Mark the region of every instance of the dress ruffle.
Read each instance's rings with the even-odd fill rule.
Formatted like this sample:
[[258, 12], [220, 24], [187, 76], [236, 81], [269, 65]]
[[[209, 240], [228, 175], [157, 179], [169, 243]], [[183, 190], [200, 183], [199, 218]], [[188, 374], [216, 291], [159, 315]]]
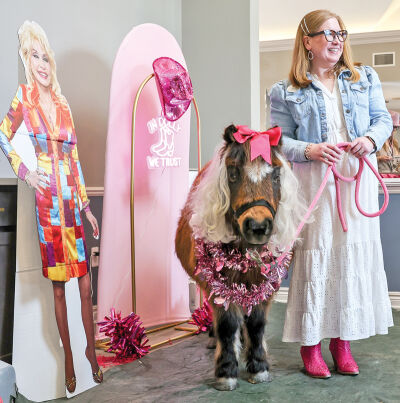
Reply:
[[[386, 276], [383, 268], [383, 262], [381, 246], [378, 241], [367, 241], [367, 242], [337, 247], [327, 251], [316, 250], [296, 251], [293, 274], [290, 285], [289, 299], [283, 336], [283, 342], [299, 342], [303, 345], [314, 345], [324, 338], [339, 337], [344, 340], [354, 340], [367, 338], [376, 334], [387, 334], [389, 326], [393, 325], [390, 301], [388, 294]], [[352, 266], [357, 270], [348, 270]]]

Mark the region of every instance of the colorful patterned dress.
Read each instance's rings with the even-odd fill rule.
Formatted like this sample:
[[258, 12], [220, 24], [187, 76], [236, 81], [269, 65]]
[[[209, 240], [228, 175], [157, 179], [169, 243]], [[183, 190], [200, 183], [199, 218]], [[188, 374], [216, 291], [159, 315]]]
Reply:
[[52, 130], [39, 103], [39, 93], [36, 85], [31, 88], [21, 84], [12, 103], [9, 111], [0, 126], [0, 146], [10, 162], [15, 172], [20, 179], [24, 180], [28, 169], [14, 148], [12, 140], [17, 135], [28, 134], [36, 153], [38, 169], [45, 172], [48, 176], [50, 184], [44, 188], [43, 195], [36, 191], [36, 212], [43, 271], [44, 276], [54, 281], [68, 281], [72, 277], [80, 277], [87, 273], [88, 267], [88, 259], [83, 226], [78, 201], [78, 194], [83, 208], [88, 209], [89, 201], [87, 197], [83, 176], [78, 157], [76, 136], [72, 118], [68, 105], [61, 102], [53, 92], [52, 97], [56, 107], [56, 122]]

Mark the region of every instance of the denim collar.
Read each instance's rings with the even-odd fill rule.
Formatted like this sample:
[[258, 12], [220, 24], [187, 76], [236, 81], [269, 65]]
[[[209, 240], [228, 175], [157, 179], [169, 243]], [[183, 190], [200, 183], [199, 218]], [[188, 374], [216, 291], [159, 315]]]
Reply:
[[348, 68], [341, 70], [338, 75], [338, 79], [339, 78], [343, 75], [347, 76], [351, 76], [351, 72], [350, 69], [346, 69]]
[[[337, 76], [339, 78], [343, 75], [351, 76], [349, 75], [351, 75], [351, 71], [350, 70], [346, 68], [346, 69], [341, 70]], [[313, 77], [311, 73], [309, 72], [307, 72], [306, 75], [308, 79], [313, 80]]]
[[[304, 88], [297, 88], [290, 84], [290, 81], [288, 86], [287, 91], [293, 93], [300, 92], [304, 91]], [[320, 89], [319, 86], [314, 83], [314, 78], [310, 72], [307, 72], [306, 74], [307, 78], [311, 81], [310, 85], [314, 87], [316, 89]], [[351, 71], [348, 69], [342, 69], [337, 76], [338, 79], [342, 77], [343, 76], [351, 76]]]

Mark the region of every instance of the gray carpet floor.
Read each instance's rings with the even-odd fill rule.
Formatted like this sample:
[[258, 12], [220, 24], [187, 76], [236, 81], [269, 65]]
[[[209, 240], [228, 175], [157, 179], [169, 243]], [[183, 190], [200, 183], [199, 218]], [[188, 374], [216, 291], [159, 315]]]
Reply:
[[[400, 311], [393, 311], [395, 326], [389, 329], [389, 335], [377, 336], [364, 340], [352, 342], [352, 350], [360, 369], [360, 375], [355, 377], [345, 376], [332, 372], [332, 377], [326, 380], [314, 379], [307, 376], [301, 371], [302, 367], [298, 343], [281, 343], [281, 338], [286, 304], [274, 303], [270, 313], [267, 333], [270, 368], [273, 379], [270, 383], [253, 385], [246, 381], [245, 373], [241, 372], [238, 388], [234, 391], [228, 392], [217, 391], [213, 387], [213, 351], [205, 349], [209, 338], [206, 334], [192, 337], [176, 345], [155, 351], [142, 359], [122, 366], [115, 367], [106, 372], [102, 384], [73, 398], [70, 402], [189, 402], [361, 402], [400, 402]], [[329, 340], [323, 340], [323, 355], [329, 367], [333, 370], [333, 363], [328, 348]], [[22, 395], [18, 397], [17, 402], [27, 402]], [[55, 402], [67, 401], [67, 399], [59, 399]]]

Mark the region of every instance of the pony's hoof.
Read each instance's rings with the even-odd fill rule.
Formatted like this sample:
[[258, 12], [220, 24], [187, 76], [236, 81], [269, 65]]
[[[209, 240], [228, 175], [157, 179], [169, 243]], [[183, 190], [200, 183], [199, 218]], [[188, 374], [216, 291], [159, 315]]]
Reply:
[[249, 379], [248, 377], [248, 382], [254, 384], [262, 383], [267, 382], [269, 382], [273, 379], [268, 371], [265, 371], [254, 374], [250, 374]]
[[215, 389], [222, 391], [231, 391], [237, 388], [237, 379], [235, 378], [217, 378], [216, 382], [214, 385]]

